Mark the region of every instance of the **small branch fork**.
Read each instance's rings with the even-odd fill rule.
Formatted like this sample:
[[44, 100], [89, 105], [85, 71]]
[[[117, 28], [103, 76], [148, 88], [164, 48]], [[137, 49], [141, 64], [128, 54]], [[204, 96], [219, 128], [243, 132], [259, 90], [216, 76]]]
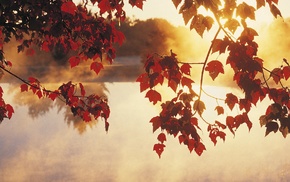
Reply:
[[[62, 99], [61, 99], [59, 95], [61, 93], [54, 91], [48, 90], [44, 88], [39, 87], [41, 86], [37, 86], [33, 84], [32, 84], [20, 77], [14, 73], [5, 68], [3, 65], [0, 65], [0, 69], [1, 69], [11, 75], [27, 85], [34, 88], [38, 90], [43, 90], [44, 92], [57, 94], [58, 96], [58, 100], [59, 98], [62, 102], [67, 103]], [[82, 96], [74, 95], [74, 97], [83, 98], [89, 98], [86, 96]]]

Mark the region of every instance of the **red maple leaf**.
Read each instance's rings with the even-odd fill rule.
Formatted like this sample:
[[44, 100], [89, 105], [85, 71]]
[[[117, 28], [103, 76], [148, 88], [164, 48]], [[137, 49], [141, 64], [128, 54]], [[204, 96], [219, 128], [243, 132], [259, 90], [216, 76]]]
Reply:
[[186, 77], [182, 77], [181, 81], [181, 85], [183, 86], [187, 86], [188, 88], [192, 88], [192, 83], [193, 83], [195, 82], [191, 79]]
[[234, 94], [230, 93], [229, 92], [226, 96], [225, 102], [231, 110], [232, 110], [236, 103], [237, 104], [238, 103], [238, 99]]
[[69, 2], [64, 2], [61, 7], [61, 11], [72, 15], [75, 15], [76, 10], [77, 12], [77, 8], [76, 5], [71, 1], [67, 1]]
[[168, 86], [175, 92], [176, 92], [178, 84], [176, 83], [177, 82], [171, 79], [170, 81], [169, 79]]
[[220, 106], [216, 106], [215, 110], [216, 110], [218, 115], [224, 114], [224, 108]]
[[209, 136], [211, 140], [214, 144], [215, 146], [217, 142], [217, 139], [215, 138], [219, 137], [225, 141], [225, 138], [226, 134], [224, 132], [220, 131], [216, 128], [212, 128], [214, 129], [211, 129]]
[[157, 151], [156, 152], [158, 155], [160, 159], [162, 153], [164, 150], [165, 145], [163, 144], [157, 143], [159, 144], [155, 144], [153, 148], [153, 151]]
[[220, 73], [224, 74], [224, 71], [223, 66], [221, 62], [217, 60], [212, 60], [214, 61], [209, 62], [206, 67], [205, 70], [208, 71], [209, 71], [209, 73], [212, 79], [214, 80], [218, 75]]
[[113, 41], [118, 42], [119, 45], [122, 45], [125, 39], [125, 38], [124, 34], [120, 31], [115, 30], [115, 40]]
[[185, 145], [187, 145], [190, 152], [192, 152], [192, 151], [195, 147], [196, 141], [193, 139], [189, 139], [183, 142], [187, 142], [187, 144]]
[[226, 129], [226, 125], [223, 124], [218, 121], [215, 121], [215, 122], [220, 128], [225, 129]]
[[104, 68], [102, 64], [98, 62], [92, 62], [90, 68], [90, 69], [95, 71], [96, 75], [97, 74], [101, 71], [100, 70]]
[[23, 84], [19, 87], [21, 87], [21, 92], [28, 91], [28, 85], [24, 83], [25, 84]]
[[98, 3], [98, 7], [100, 8], [100, 14], [102, 14], [110, 10], [111, 10], [110, 1], [108, 0], [102, 0]]
[[240, 110], [245, 109], [246, 112], [249, 112], [251, 107], [251, 102], [249, 100], [245, 99], [240, 99], [240, 103], [239, 104]]
[[229, 45], [230, 42], [228, 38], [226, 36], [223, 40], [219, 39], [215, 39], [213, 42], [212, 53], [214, 53], [218, 51], [219, 51], [220, 54], [225, 53], [226, 49]]
[[91, 121], [90, 113], [88, 111], [84, 111], [86, 112], [83, 112], [82, 117], [85, 122], [87, 122]]
[[283, 73], [285, 80], [289, 80], [288, 79], [290, 76], [290, 66], [285, 66], [283, 69]]
[[140, 75], [139, 76], [136, 80], [136, 82], [140, 82], [140, 92], [142, 92], [150, 87], [148, 75], [147, 73], [144, 73]]
[[166, 141], [166, 135], [164, 133], [160, 133], [157, 138], [161, 143], [165, 143], [163, 142]]
[[80, 58], [77, 56], [74, 56], [70, 57], [68, 61], [69, 61], [71, 68], [75, 67], [76, 66], [80, 63]]
[[226, 120], [226, 124], [230, 131], [234, 134], [235, 134], [235, 131], [232, 129], [236, 127], [235, 121], [236, 122], [234, 117], [230, 116], [227, 116]]
[[155, 132], [161, 125], [161, 120], [159, 116], [157, 116], [153, 117], [150, 121], [150, 123], [152, 123], [153, 128], [153, 132]]
[[178, 140], [179, 138], [179, 143], [181, 144], [182, 142], [183, 144], [186, 138], [184, 135], [179, 135]]
[[195, 147], [195, 151], [199, 156], [203, 153], [204, 149], [205, 151], [206, 149], [203, 143], [199, 142], [197, 145], [197, 147]]
[[13, 113], [14, 113], [14, 109], [13, 108], [10, 104], [6, 104], [5, 109], [6, 107], [7, 113], [7, 115], [9, 119], [11, 118]]
[[59, 95], [57, 90], [55, 91], [50, 93], [48, 97], [52, 100], [54, 101]]
[[274, 68], [272, 71], [270, 76], [271, 76], [276, 84], [278, 84], [283, 77], [283, 71], [279, 68]]
[[161, 101], [161, 94], [154, 90], [150, 90], [146, 93], [145, 97], [147, 97], [151, 103], [152, 101], [154, 105], [159, 101]]
[[140, 9], [144, 8], [143, 7], [143, 1], [146, 1], [144, 0], [129, 0], [129, 2], [132, 6], [133, 8], [135, 6], [139, 8]]
[[190, 68], [191, 68], [190, 64], [187, 63], [183, 64], [180, 68], [181, 72], [185, 74], [190, 75]]
[[274, 132], [275, 133], [278, 131], [279, 127], [278, 123], [273, 121], [269, 122], [266, 124], [266, 129], [265, 136], [267, 136], [270, 132]]

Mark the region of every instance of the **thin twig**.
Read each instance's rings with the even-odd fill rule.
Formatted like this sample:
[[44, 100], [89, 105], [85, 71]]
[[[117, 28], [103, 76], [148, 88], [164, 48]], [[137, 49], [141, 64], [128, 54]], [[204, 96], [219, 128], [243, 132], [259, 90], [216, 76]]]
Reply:
[[213, 46], [214, 40], [216, 40], [217, 37], [220, 32], [221, 28], [220, 26], [218, 30], [216, 33], [210, 46], [207, 53], [205, 60], [203, 64], [201, 75], [200, 82], [200, 86], [199, 97], [198, 95], [199, 99], [201, 97], [203, 82], [204, 73], [206, 64], [207, 64], [208, 59]]

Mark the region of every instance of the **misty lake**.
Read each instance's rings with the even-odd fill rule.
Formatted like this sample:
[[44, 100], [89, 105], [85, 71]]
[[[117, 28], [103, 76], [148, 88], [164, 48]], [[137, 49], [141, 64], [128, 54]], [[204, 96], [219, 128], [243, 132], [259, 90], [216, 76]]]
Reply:
[[[13, 90], [5, 94], [6, 101], [14, 106], [15, 113], [11, 120], [4, 120], [0, 126], [0, 181], [8, 182], [21, 181], [85, 181], [89, 182], [102, 181], [132, 182], [141, 181], [260, 181], [290, 181], [290, 161], [288, 157], [290, 149], [290, 137], [284, 139], [280, 133], [271, 133], [265, 138], [265, 128], [260, 128], [258, 117], [262, 114], [257, 106], [250, 115], [253, 125], [250, 133], [246, 125], [242, 125], [234, 136], [228, 132], [225, 143], [219, 140], [215, 147], [208, 137], [208, 133], [205, 129], [201, 134], [207, 149], [199, 158], [194, 152], [190, 154], [186, 146], [179, 144], [178, 140], [168, 135], [165, 149], [160, 160], [153, 150], [153, 146], [157, 141], [157, 133], [153, 133], [149, 120], [158, 114], [158, 108], [154, 106], [145, 98], [143, 93], [140, 94], [138, 83], [124, 82], [109, 83], [105, 83], [111, 111], [109, 121], [111, 125], [107, 134], [102, 120], [89, 125], [81, 124], [74, 124], [69, 118], [64, 107], [45, 106], [45, 103], [39, 104], [30, 103], [20, 96]], [[2, 87], [11, 88], [9, 84], [3, 84]], [[43, 112], [36, 112], [43, 108]], [[91, 83], [93, 89], [95, 84]]]

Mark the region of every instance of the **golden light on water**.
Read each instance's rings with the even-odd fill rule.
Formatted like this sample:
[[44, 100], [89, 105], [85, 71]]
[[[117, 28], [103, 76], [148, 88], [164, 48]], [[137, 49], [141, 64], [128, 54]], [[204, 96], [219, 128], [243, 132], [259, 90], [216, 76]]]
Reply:
[[[226, 141], [218, 140], [217, 147], [208, 139], [208, 134], [205, 129], [201, 134], [207, 149], [200, 158], [194, 153], [190, 154], [185, 146], [179, 144], [177, 139], [167, 135], [166, 148], [160, 160], [152, 149], [157, 140], [157, 134], [152, 133], [152, 127], [149, 120], [158, 113], [158, 109], [151, 104], [148, 100], [144, 98], [144, 94], [140, 94], [138, 84], [132, 83], [106, 83], [110, 92], [109, 97], [112, 113], [109, 121], [111, 125], [107, 135], [104, 129], [104, 124], [101, 122], [81, 135], [75, 130], [67, 126], [63, 120], [63, 108], [59, 113], [56, 108], [51, 110], [46, 114], [37, 118], [32, 121], [27, 115], [27, 107], [16, 107], [16, 113], [11, 121], [3, 122], [0, 126], [0, 141], [1, 145], [0, 152], [1, 157], [0, 170], [0, 180], [5, 181], [30, 181], [36, 179], [42, 181], [146, 181], [228, 181], [234, 179], [241, 181], [278, 181], [290, 179], [290, 162], [287, 158], [289, 149], [289, 138], [284, 139], [279, 133], [264, 137], [264, 129], [260, 127], [257, 120], [260, 106], [251, 114], [254, 124], [251, 133], [246, 126], [241, 126], [235, 136], [227, 132]], [[205, 103], [213, 101], [204, 99]], [[205, 89], [219, 89], [209, 87]], [[221, 94], [223, 89], [219, 87]], [[209, 120], [214, 118], [207, 116]]]

